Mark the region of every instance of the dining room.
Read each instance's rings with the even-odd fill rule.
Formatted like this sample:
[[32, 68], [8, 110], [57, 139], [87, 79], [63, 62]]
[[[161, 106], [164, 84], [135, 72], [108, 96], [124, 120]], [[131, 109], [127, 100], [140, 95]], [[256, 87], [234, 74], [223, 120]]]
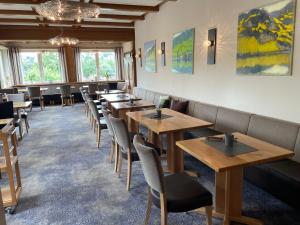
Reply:
[[300, 79], [300, 68], [297, 62], [299, 55], [299, 6], [296, 0], [259, 0], [255, 1], [221, 0], [34, 0], [0, 0], [0, 225], [109, 225], [173, 225], [265, 225], [300, 225], [300, 108], [297, 102]]

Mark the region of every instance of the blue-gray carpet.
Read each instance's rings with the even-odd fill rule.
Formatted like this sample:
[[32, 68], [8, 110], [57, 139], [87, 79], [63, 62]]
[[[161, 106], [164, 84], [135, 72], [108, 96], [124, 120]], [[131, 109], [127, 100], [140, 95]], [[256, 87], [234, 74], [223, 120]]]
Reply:
[[[20, 201], [16, 211], [15, 215], [6, 215], [8, 225], [101, 225], [140, 225], [143, 221], [146, 205], [146, 185], [139, 162], [134, 163], [133, 169], [132, 188], [130, 194], [126, 190], [126, 167], [124, 166], [120, 179], [113, 172], [113, 165], [107, 162], [110, 148], [110, 143], [107, 131], [102, 132], [101, 151], [96, 148], [95, 136], [84, 113], [82, 104], [71, 107], [47, 107], [42, 113], [38, 108], [34, 108], [29, 120], [31, 126], [29, 134], [25, 136], [18, 149], [20, 160], [23, 188]], [[288, 206], [246, 182], [244, 190], [244, 214], [262, 219], [268, 225], [293, 225], [300, 224], [300, 216]], [[169, 214], [169, 225], [189, 225], [204, 224], [205, 217], [194, 213]], [[201, 174], [200, 181], [213, 192], [213, 172], [198, 162], [189, 159], [185, 162], [197, 167]], [[160, 224], [159, 210], [153, 208], [151, 216], [151, 224]], [[222, 224], [222, 220], [214, 219], [213, 224], [218, 225]]]

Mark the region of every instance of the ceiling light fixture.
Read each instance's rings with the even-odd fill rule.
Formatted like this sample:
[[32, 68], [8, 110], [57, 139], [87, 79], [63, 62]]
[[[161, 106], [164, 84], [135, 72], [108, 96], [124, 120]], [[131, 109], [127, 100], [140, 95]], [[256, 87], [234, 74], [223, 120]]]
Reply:
[[49, 41], [52, 45], [60, 47], [60, 46], [64, 46], [66, 45], [71, 46], [75, 46], [79, 43], [79, 39], [76, 38], [63, 36], [59, 35], [60, 36], [57, 36], [53, 38], [49, 39]]
[[100, 13], [100, 7], [95, 4], [88, 3], [82, 2], [78, 2], [66, 0], [52, 0], [42, 3], [35, 8], [36, 12], [41, 16], [48, 19], [53, 21], [70, 20], [74, 20], [78, 22], [78, 23], [87, 18], [97, 18]]

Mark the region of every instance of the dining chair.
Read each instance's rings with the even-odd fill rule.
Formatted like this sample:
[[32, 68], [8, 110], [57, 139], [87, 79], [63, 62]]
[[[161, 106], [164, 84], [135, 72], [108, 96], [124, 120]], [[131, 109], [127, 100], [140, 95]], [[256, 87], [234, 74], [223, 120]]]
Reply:
[[[41, 93], [40, 87], [36, 86], [31, 86], [33, 87], [28, 87], [28, 93], [30, 101], [37, 100], [39, 100], [40, 106], [42, 111], [44, 107], [44, 99]], [[31, 105], [31, 109], [32, 111], [32, 107]]]
[[[25, 102], [25, 94], [23, 93], [19, 93], [21, 94], [7, 94], [7, 101], [18, 102]], [[29, 128], [28, 115], [26, 111], [24, 110], [26, 109], [22, 109], [19, 113], [20, 117], [24, 120], [25, 124], [26, 132], [28, 133]]]
[[207, 219], [207, 225], [212, 225], [212, 207], [213, 203], [212, 194], [196, 180], [196, 178], [192, 177], [185, 173], [178, 173], [164, 176], [162, 167], [159, 156], [153, 148], [146, 146], [143, 139], [140, 135], [136, 135], [133, 142], [140, 159], [145, 179], [148, 185], [148, 202], [144, 224], [148, 224], [150, 217], [152, 205], [153, 204], [161, 210], [161, 225], [168, 225], [168, 213], [175, 213], [186, 212], [205, 207]]
[[98, 91], [98, 84], [94, 83], [90, 83], [89, 85], [88, 83], [88, 92], [90, 97], [95, 100], [97, 97], [96, 91]]
[[13, 102], [12, 101], [8, 101], [6, 102], [0, 103], [0, 119], [4, 119], [13, 118], [14, 120], [13, 122], [15, 127], [18, 127], [19, 129], [20, 138], [22, 139], [23, 138], [23, 134], [22, 129], [21, 119], [17, 117], [15, 117], [14, 112], [13, 106]]
[[65, 105], [71, 104], [69, 105], [74, 105], [74, 96], [71, 92], [71, 86], [69, 85], [62, 85], [61, 87], [60, 85], [61, 98], [62, 104], [62, 108]]
[[3, 94], [0, 93], [0, 103], [4, 102], [3, 101]]
[[107, 129], [107, 124], [105, 124], [105, 121], [101, 120], [101, 117], [103, 117], [102, 111], [97, 109], [97, 105], [91, 100], [88, 100], [88, 104], [91, 112], [91, 116], [92, 120], [91, 119], [92, 124], [92, 128], [94, 131], [95, 132], [96, 130], [96, 137], [97, 147], [100, 148], [101, 132], [101, 130], [106, 129]]
[[88, 106], [89, 108], [87, 101], [86, 94], [86, 90], [84, 90], [81, 86], [79, 89], [83, 100], [84, 102], [84, 108], [87, 118], [88, 116], [89, 109]]
[[[123, 158], [128, 161], [127, 162], [127, 191], [130, 191], [130, 187], [132, 172], [132, 163], [140, 160], [133, 144], [133, 138], [130, 137], [133, 136], [129, 131], [126, 123], [124, 119], [118, 118], [112, 117], [114, 116], [109, 115], [109, 119], [111, 123], [115, 137], [114, 138], [117, 146], [116, 148], [115, 157], [115, 161], [117, 169], [118, 176], [120, 176], [121, 171], [122, 167], [122, 158]], [[149, 146], [150, 146], [155, 149], [159, 152], [159, 148], [152, 144], [147, 142], [144, 142]]]
[[[111, 164], [112, 163], [114, 154], [115, 154], [116, 150], [116, 148], [114, 136], [115, 136], [114, 133], [112, 125], [109, 118], [109, 115], [111, 115], [111, 111], [110, 113], [106, 108], [102, 108], [102, 113], [105, 121], [107, 125], [108, 131], [111, 138], [111, 148], [109, 160]], [[115, 168], [116, 170], [116, 165]]]

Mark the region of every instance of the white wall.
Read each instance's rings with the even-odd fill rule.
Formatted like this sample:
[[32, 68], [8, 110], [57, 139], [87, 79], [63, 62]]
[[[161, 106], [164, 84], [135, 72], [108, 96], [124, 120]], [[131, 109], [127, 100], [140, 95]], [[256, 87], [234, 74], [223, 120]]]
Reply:
[[[157, 47], [159, 48], [161, 42], [166, 41], [167, 61], [167, 67], [162, 67], [160, 63], [160, 55], [157, 56], [157, 73], [154, 74], [145, 72], [137, 62], [138, 82], [138, 86], [155, 91], [166, 93], [186, 98], [208, 103], [273, 117], [286, 120], [300, 123], [300, 40], [300, 11], [298, 6], [297, 13], [293, 76], [276, 77], [258, 76], [245, 76], [237, 75], [235, 71], [237, 38], [237, 22], [239, 13], [257, 7], [276, 1], [276, 0], [179, 0], [176, 2], [170, 2], [164, 5], [158, 13], [154, 13], [147, 15], [146, 20], [136, 23], [136, 48], [144, 48], [144, 43], [153, 40], [157, 40]], [[195, 50], [194, 75], [176, 74], [171, 72], [172, 35], [175, 33], [189, 28], [195, 28]], [[217, 61], [216, 65], [207, 65], [207, 51], [202, 42], [207, 39], [207, 30], [216, 26], [218, 30]]]

